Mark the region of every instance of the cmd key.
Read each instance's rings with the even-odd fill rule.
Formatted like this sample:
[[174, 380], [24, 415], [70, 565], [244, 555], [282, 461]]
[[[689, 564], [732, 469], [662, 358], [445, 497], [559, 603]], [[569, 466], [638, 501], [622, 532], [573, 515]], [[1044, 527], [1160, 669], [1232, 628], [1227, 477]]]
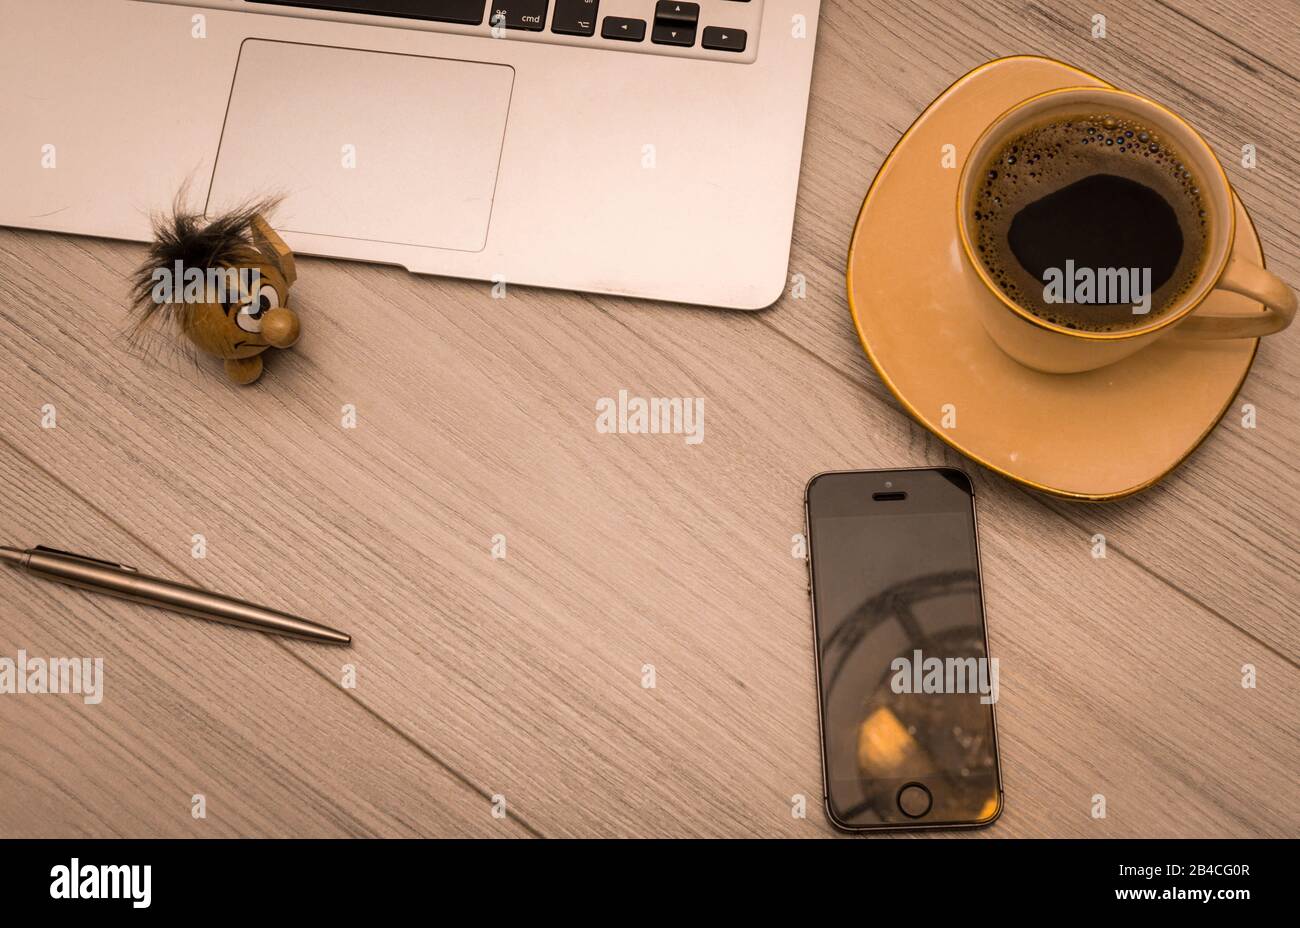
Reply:
[[489, 7], [489, 24], [494, 26], [501, 25], [508, 29], [534, 31], [540, 31], [544, 29], [548, 4], [548, 0], [491, 0]]

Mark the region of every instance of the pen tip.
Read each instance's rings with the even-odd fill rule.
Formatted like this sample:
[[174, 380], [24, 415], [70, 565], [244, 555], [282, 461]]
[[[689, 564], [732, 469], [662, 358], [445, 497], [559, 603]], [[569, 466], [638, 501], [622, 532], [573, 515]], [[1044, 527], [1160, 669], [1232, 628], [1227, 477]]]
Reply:
[[0, 561], [16, 565], [21, 565], [25, 563], [27, 552], [7, 546], [0, 546]]

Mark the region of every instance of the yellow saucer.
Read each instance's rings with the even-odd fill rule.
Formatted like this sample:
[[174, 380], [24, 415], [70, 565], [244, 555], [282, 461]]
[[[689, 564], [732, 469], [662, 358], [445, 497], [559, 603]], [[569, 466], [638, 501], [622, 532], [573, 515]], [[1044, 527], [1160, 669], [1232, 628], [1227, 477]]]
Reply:
[[[1185, 459], [1203, 440], [1227, 410], [1250, 369], [1259, 339], [1196, 341], [1172, 335], [1122, 361], [1093, 372], [1047, 375], [1022, 366], [1003, 353], [985, 332], [970, 301], [993, 298], [966, 263], [957, 238], [955, 203], [962, 160], [986, 125], [1012, 105], [1032, 95], [1062, 86], [1109, 86], [1090, 74], [1053, 60], [1022, 56], [991, 61], [959, 79], [925, 110], [894, 147], [869, 189], [857, 221], [847, 261], [848, 301], [862, 345], [885, 384], [914, 418], [965, 456], [1021, 484], [1068, 499], [1095, 501], [1118, 499], [1152, 486]], [[1233, 196], [1238, 215], [1234, 255], [1263, 265], [1258, 236], [1241, 202]], [[1213, 312], [1261, 312], [1262, 305], [1219, 290], [1203, 306]], [[956, 166], [943, 166], [946, 145], [955, 146]]]

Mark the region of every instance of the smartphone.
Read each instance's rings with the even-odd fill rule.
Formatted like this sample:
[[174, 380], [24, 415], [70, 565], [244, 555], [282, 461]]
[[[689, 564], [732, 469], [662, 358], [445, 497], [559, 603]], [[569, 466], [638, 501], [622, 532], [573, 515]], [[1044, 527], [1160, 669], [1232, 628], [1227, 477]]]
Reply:
[[845, 830], [956, 828], [989, 825], [1001, 815], [1003, 798], [994, 709], [998, 691], [997, 662], [989, 658], [979, 560], [973, 484], [960, 468], [934, 468], [829, 472], [812, 477], [805, 490], [810, 602], [812, 606], [826, 813], [833, 825]]

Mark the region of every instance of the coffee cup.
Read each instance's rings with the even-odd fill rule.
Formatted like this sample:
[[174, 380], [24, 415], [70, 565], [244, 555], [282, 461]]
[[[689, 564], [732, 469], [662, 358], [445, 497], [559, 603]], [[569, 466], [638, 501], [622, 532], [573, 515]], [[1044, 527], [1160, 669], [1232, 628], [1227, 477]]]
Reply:
[[[986, 331], [1008, 356], [1031, 368], [1055, 374], [1088, 371], [1115, 363], [1162, 338], [1233, 339], [1266, 336], [1287, 328], [1297, 311], [1296, 295], [1278, 276], [1233, 254], [1237, 218], [1232, 189], [1210, 146], [1181, 118], [1153, 100], [1114, 88], [1074, 87], [1040, 93], [1013, 106], [989, 125], [974, 144], [961, 172], [956, 205], [959, 240], [964, 257], [986, 295], [973, 301]], [[1075, 277], [1062, 278], [1067, 270], [1084, 283], [1127, 281], [1131, 270], [1135, 288], [1120, 313], [1111, 292], [1104, 307], [1060, 299], [1063, 281], [1071, 298]], [[1139, 256], [1133, 268], [1077, 268], [1070, 250], [1117, 255], [1127, 241]], [[1232, 291], [1264, 305], [1263, 313], [1227, 314], [1206, 311], [1204, 303], [1217, 290]], [[1034, 291], [1033, 279], [1054, 256], [1067, 258], [1043, 274], [1043, 291]], [[1156, 265], [1158, 288], [1141, 293], [1140, 280], [1149, 280], [1152, 267], [1136, 267], [1143, 262]], [[1106, 211], [1111, 197], [1125, 208]], [[1089, 298], [1107, 288], [1088, 285]], [[1070, 222], [1081, 227], [1071, 239]]]

